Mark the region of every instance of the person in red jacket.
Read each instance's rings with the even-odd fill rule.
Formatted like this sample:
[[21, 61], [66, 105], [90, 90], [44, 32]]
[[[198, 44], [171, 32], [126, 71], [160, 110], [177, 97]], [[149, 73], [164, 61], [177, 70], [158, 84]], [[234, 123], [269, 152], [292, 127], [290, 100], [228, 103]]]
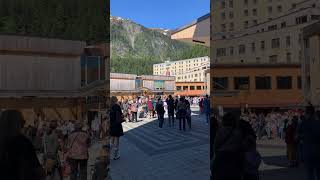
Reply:
[[298, 118], [295, 116], [294, 116], [290, 125], [288, 125], [285, 131], [285, 141], [287, 145], [287, 157], [289, 161], [289, 167], [293, 167], [297, 166], [297, 148], [298, 144], [297, 139], [297, 133], [296, 133], [298, 122]]

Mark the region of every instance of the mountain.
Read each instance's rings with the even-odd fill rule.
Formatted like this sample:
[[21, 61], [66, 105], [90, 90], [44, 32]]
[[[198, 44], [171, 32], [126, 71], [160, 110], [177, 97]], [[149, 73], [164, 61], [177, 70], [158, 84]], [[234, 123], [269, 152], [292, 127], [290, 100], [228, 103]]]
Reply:
[[169, 60], [173, 61], [204, 56], [209, 56], [209, 48], [199, 45], [173, 40], [170, 38], [172, 31], [167, 29], [155, 28], [147, 28], [130, 20], [119, 17], [111, 16], [110, 21], [111, 31], [110, 29], [111, 51], [111, 71], [121, 73], [146, 74], [152, 74], [152, 64], [159, 63]]
[[109, 0], [105, 1], [97, 0], [0, 0], [0, 34], [4, 34], [41, 37], [85, 41], [89, 44], [108, 42], [110, 41], [109, 32], [109, 18], [110, 20], [109, 12], [105, 12], [109, 9]]

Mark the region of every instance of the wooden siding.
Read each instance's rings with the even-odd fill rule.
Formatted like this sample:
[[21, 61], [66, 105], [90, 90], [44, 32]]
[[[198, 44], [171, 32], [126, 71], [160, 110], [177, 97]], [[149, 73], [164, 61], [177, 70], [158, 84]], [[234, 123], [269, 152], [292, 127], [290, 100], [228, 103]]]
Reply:
[[12, 36], [0, 35], [0, 51], [20, 51], [24, 52], [45, 53], [62, 54], [79, 55], [83, 53], [83, 49], [85, 48], [86, 44], [85, 42], [79, 41], [63, 40], [55, 39], [51, 39], [32, 37], [16, 36]]
[[78, 90], [80, 87], [80, 58], [65, 58], [36, 56], [27, 56], [5, 55], [0, 55], [0, 89], [3, 90]]

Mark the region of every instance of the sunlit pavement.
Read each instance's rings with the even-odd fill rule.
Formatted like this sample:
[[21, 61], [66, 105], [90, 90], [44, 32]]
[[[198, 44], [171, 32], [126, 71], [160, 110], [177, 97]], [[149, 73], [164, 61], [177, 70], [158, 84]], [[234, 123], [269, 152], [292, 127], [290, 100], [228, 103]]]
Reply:
[[[209, 179], [209, 126], [206, 124], [204, 116], [198, 114], [198, 108], [194, 107], [192, 119], [192, 130], [185, 132], [179, 131], [179, 127], [178, 120], [175, 121], [175, 128], [168, 127], [167, 116], [163, 129], [158, 128], [158, 119], [144, 119], [137, 123], [123, 123], [125, 134], [121, 139], [121, 159], [111, 161], [111, 175], [113, 180], [167, 180], [174, 180], [178, 179], [185, 180], [205, 180]], [[286, 151], [286, 147], [284, 142], [280, 140], [258, 140], [258, 149], [263, 157], [263, 162], [260, 167], [260, 174], [261, 180], [302, 180], [306, 179], [303, 167], [297, 168], [287, 168]], [[89, 164], [93, 164], [97, 151], [100, 145], [95, 143], [90, 150], [90, 157]], [[90, 171], [87, 172], [89, 177]]]
[[179, 128], [178, 120], [175, 120], [175, 127], [168, 127], [167, 116], [163, 129], [158, 128], [158, 119], [144, 119], [137, 123], [123, 123], [125, 134], [121, 140], [121, 158], [118, 160], [111, 160], [111, 175], [113, 180], [175, 180], [179, 179], [188, 180], [205, 180], [209, 179], [209, 126], [205, 122], [205, 117], [198, 114], [198, 108], [193, 107], [192, 126], [192, 131], [187, 130], [186, 132], [179, 131], [178, 126]]

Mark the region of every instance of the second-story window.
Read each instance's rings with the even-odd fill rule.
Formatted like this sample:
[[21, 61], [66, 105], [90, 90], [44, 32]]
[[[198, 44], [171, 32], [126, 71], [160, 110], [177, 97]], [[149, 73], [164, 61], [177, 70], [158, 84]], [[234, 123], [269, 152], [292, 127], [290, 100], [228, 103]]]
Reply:
[[291, 40], [290, 36], [286, 36], [286, 46], [289, 47], [291, 46]]
[[278, 6], [277, 9], [280, 14], [282, 11], [282, 6]]
[[274, 38], [276, 39], [272, 39], [272, 48], [280, 48], [280, 38]]
[[233, 0], [229, 0], [229, 7], [232, 8], [233, 8]]
[[273, 56], [269, 56], [269, 62], [273, 64], [277, 63], [278, 61], [278, 56], [276, 55], [271, 55]]
[[221, 1], [221, 7], [223, 10], [226, 6], [226, 2], [224, 1], [225, 0]]
[[257, 9], [253, 9], [252, 12], [253, 16], [257, 16]]
[[249, 16], [249, 12], [246, 8], [246, 10], [244, 10], [244, 14], [245, 16]]
[[260, 42], [261, 44], [260, 43], [261, 47], [260, 45], [262, 51], [263, 50], [265, 49], [265, 41], [262, 41]]
[[249, 77], [234, 77], [234, 89], [237, 90], [248, 90], [250, 85], [250, 82]]
[[246, 50], [246, 49], [245, 45], [239, 45], [239, 54], [245, 54]]
[[231, 10], [231, 12], [229, 12], [229, 18], [232, 19], [234, 18], [234, 14]]
[[272, 6], [269, 6], [268, 9], [268, 13], [271, 15], [273, 11], [273, 10]]
[[252, 52], [255, 52], [256, 46], [255, 48], [255, 43], [253, 43], [255, 42], [251, 43], [251, 46]]

